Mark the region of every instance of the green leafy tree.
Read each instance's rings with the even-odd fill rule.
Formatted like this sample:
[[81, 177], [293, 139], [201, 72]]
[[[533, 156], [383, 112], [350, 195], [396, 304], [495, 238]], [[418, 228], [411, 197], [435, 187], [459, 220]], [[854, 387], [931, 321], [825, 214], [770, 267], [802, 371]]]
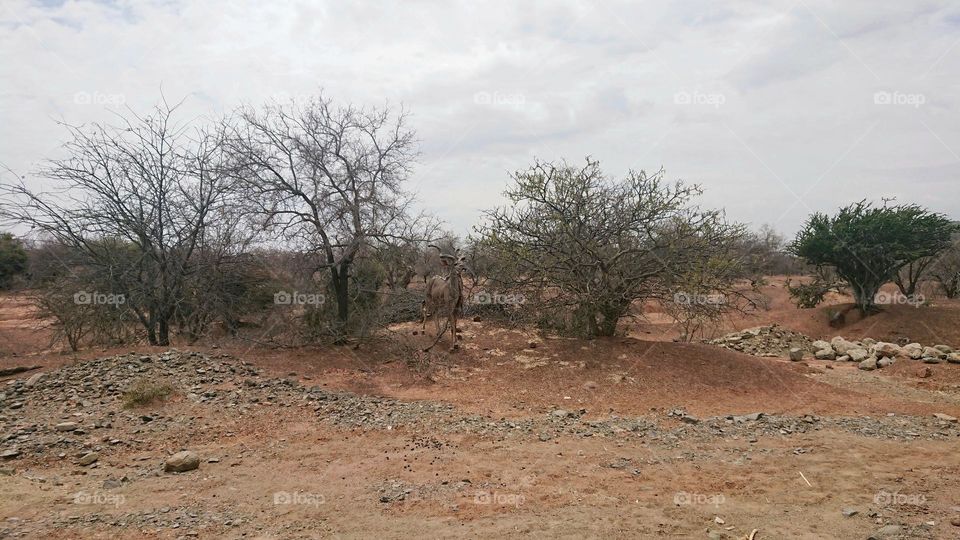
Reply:
[[27, 266], [27, 254], [22, 245], [21, 241], [9, 233], [0, 233], [0, 289], [5, 289], [9, 287], [12, 281], [15, 276], [24, 272]]
[[834, 268], [838, 276], [848, 284], [853, 294], [856, 306], [864, 316], [876, 310], [874, 297], [883, 284], [895, 280], [901, 269], [913, 262], [936, 255], [948, 247], [956, 227], [947, 217], [916, 205], [892, 205], [885, 203], [880, 208], [864, 200], [843, 208], [833, 217], [817, 212], [809, 218], [791, 246], [792, 252], [818, 267], [827, 266]]
[[[620, 180], [604, 175], [598, 162], [588, 159], [583, 167], [560, 163], [536, 162], [531, 168], [516, 173], [505, 194], [510, 204], [485, 212], [486, 223], [477, 229], [482, 247], [499, 268], [491, 269], [491, 287], [520, 292], [532, 309], [553, 319], [570, 317], [570, 322], [543, 325], [591, 337], [615, 335], [618, 320], [626, 316], [635, 301], [654, 299], [671, 302], [675, 295], [691, 296], [702, 291], [687, 291], [685, 287], [691, 280], [712, 293], [730, 284], [737, 274], [735, 261], [729, 260], [731, 244], [743, 237], [743, 226], [727, 223], [720, 212], [701, 210], [691, 203], [700, 193], [699, 187], [664, 182], [662, 171], [652, 175], [632, 171]], [[694, 269], [701, 274], [694, 281], [690, 275]]]

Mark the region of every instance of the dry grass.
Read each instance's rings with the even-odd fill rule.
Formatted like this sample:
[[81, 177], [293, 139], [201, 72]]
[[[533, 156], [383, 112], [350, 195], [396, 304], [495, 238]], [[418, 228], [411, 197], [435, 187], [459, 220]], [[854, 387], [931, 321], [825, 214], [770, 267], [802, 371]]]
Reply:
[[123, 398], [123, 407], [128, 409], [147, 405], [167, 398], [173, 393], [174, 389], [170, 384], [164, 381], [153, 381], [146, 379], [140, 379], [132, 384], [124, 393]]

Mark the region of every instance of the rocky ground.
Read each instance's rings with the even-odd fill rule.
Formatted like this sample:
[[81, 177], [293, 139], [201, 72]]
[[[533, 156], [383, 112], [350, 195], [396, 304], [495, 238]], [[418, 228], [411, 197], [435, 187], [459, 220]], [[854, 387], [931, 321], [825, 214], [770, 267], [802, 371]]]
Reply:
[[[695, 534], [713, 538], [738, 538], [759, 527], [758, 539], [774, 531], [812, 533], [808, 526], [792, 522], [784, 529], [749, 511], [737, 524], [725, 501], [743, 497], [742, 487], [707, 477], [693, 483], [672, 478], [672, 469], [739, 468], [762, 462], [760, 469], [813, 456], [832, 455], [825, 467], [838, 466], [830, 441], [854, 441], [848, 448], [876, 445], [871, 460], [897, 461], [883, 456], [897, 448], [925, 447], [919, 454], [946, 452], [937, 465], [940, 474], [956, 473], [959, 464], [954, 452], [960, 433], [956, 418], [944, 413], [918, 416], [882, 412], [867, 416], [784, 415], [768, 411], [696, 417], [681, 407], [638, 414], [582, 408], [535, 407], [508, 418], [472, 413], [436, 400], [408, 400], [334, 390], [293, 373], [278, 377], [249, 362], [224, 354], [172, 350], [154, 354], [130, 353], [96, 359], [7, 380], [0, 395], [1, 471], [10, 481], [0, 491], [4, 519], [0, 537], [256, 537], [325, 536], [329, 533], [365, 536], [384, 524], [341, 524], [324, 512], [324, 526], [312, 524], [306, 515], [287, 516], [284, 510], [324, 511], [339, 502], [400, 523], [411, 517], [429, 518], [437, 534], [450, 534], [447, 516], [466, 521], [474, 532], [483, 531], [490, 513], [508, 512], [520, 528], [530, 507], [550, 515], [588, 494], [600, 517], [619, 507], [633, 488], [661, 523], [658, 530], [637, 529], [611, 516], [599, 532], [628, 535], [628, 530], [653, 535]], [[947, 475], [940, 478], [941, 486], [920, 486], [924, 478], [905, 479], [902, 472], [888, 487], [860, 488], [874, 498], [831, 496], [814, 504], [828, 506], [845, 533], [886, 531], [884, 537], [938, 538], [960, 514], [946, 496], [957, 491]], [[293, 489], [276, 478], [251, 480], [276, 468], [296, 477], [304, 471], [375, 453], [387, 459], [378, 468], [358, 463], [367, 484], [355, 493], [356, 486]], [[562, 471], [584, 460], [632, 479], [597, 500], [595, 487], [571, 498]], [[174, 394], [164, 401], [131, 408], [123, 406], [127, 391], [144, 381], [170, 384]], [[266, 493], [270, 506], [236, 503], [231, 487], [271, 484]], [[672, 507], [717, 515], [683, 518]], [[806, 472], [823, 483], [825, 473], [813, 466]], [[324, 441], [320, 446], [305, 448], [298, 438]], [[793, 480], [813, 489], [809, 478], [800, 474]], [[673, 502], [647, 504], [658, 494]], [[551, 537], [549, 526], [530, 529]], [[189, 495], [170, 497], [171, 486]], [[776, 500], [782, 486], [767, 493]], [[526, 452], [538, 455], [535, 459], [518, 458]], [[840, 508], [841, 499], [850, 499], [850, 507]], [[476, 468], [489, 470], [480, 479]]]

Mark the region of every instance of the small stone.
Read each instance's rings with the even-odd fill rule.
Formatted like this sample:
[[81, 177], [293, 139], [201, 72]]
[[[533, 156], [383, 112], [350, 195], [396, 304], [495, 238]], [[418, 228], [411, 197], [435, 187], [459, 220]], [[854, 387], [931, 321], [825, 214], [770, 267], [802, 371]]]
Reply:
[[877, 369], [877, 359], [872, 357], [859, 363], [859, 369], [862, 370], [871, 371]]
[[934, 413], [934, 417], [939, 420], [948, 422], [955, 423], [959, 420], [957, 418], [943, 413]]
[[797, 348], [791, 348], [789, 352], [789, 359], [792, 361], [800, 361], [803, 359], [804, 353], [803, 349]]
[[99, 460], [99, 454], [96, 452], [88, 452], [79, 459], [78, 464], [82, 466], [88, 466]]
[[196, 469], [199, 467], [200, 460], [198, 455], [196, 453], [189, 451], [181, 451], [167, 458], [164, 464], [164, 472], [184, 472]]
[[0, 453], [0, 458], [5, 459], [12, 459], [17, 457], [22, 453], [16, 449], [8, 449]]
[[597, 383], [593, 381], [587, 381], [582, 385], [584, 389], [589, 390], [593, 390], [597, 388]]
[[956, 516], [950, 519], [950, 524], [953, 526], [960, 527], [960, 516]]
[[65, 432], [69, 431], [73, 431], [81, 427], [75, 422], [64, 422], [54, 425], [55, 430]]
[[878, 360], [877, 361], [877, 367], [879, 368], [883, 368], [888, 366], [892, 364], [893, 363], [893, 359], [885, 357]]
[[868, 540], [884, 540], [898, 537], [902, 532], [903, 528], [898, 525], [888, 525], [881, 528], [868, 538]]
[[122, 486], [122, 480], [115, 478], [109, 478], [103, 481], [103, 489], [113, 489], [118, 488]]
[[842, 510], [842, 515], [845, 517], [850, 517], [854, 516], [858, 514], [858, 510], [850, 508]]

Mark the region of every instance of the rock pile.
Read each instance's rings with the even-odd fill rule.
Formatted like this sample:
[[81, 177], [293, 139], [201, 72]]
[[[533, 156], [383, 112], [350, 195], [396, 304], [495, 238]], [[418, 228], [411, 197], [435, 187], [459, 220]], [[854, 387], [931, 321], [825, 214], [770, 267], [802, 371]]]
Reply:
[[803, 334], [786, 329], [775, 324], [770, 326], [760, 326], [729, 334], [707, 342], [723, 347], [756, 356], [769, 357], [781, 357], [786, 355], [793, 349], [810, 350], [812, 340]]
[[910, 343], [903, 345], [875, 340], [868, 337], [855, 342], [838, 335], [829, 341], [819, 340], [815, 341], [805, 335], [773, 325], [757, 327], [733, 333], [708, 341], [708, 343], [756, 356], [767, 357], [780, 357], [787, 356], [793, 361], [800, 361], [808, 354], [812, 354], [815, 359], [857, 362], [862, 370], [872, 370], [885, 367], [895, 362], [899, 358], [918, 360], [930, 364], [946, 362], [960, 364], [960, 351], [946, 345], [925, 346], [918, 343]]
[[815, 359], [857, 362], [861, 370], [873, 370], [888, 366], [900, 359], [910, 359], [932, 364], [947, 362], [960, 364], [960, 353], [945, 345], [925, 346], [918, 343], [911, 343], [901, 346], [894, 343], [884, 342], [879, 342], [870, 338], [865, 338], [859, 341], [850, 341], [839, 335], [828, 342], [821, 340], [811, 343]]

